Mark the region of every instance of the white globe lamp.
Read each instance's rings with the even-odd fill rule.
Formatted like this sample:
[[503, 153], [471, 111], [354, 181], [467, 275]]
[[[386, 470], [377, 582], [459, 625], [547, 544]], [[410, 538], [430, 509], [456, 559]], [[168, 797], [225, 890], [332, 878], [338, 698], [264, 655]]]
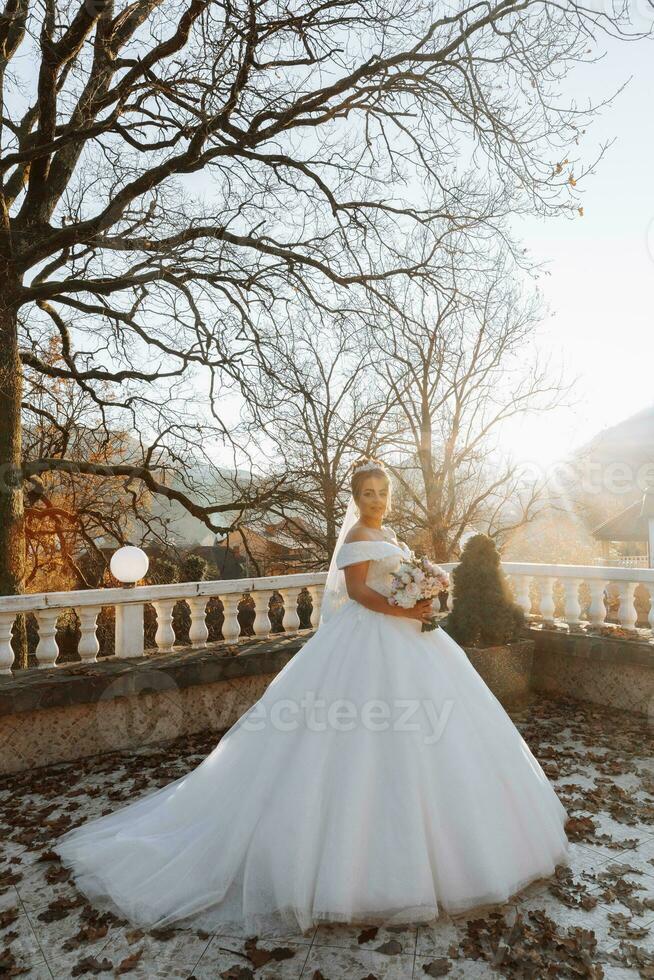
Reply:
[[110, 569], [113, 577], [122, 583], [129, 585], [133, 585], [145, 576], [148, 570], [149, 562], [147, 554], [139, 547], [128, 545], [120, 548], [113, 554], [110, 563]]

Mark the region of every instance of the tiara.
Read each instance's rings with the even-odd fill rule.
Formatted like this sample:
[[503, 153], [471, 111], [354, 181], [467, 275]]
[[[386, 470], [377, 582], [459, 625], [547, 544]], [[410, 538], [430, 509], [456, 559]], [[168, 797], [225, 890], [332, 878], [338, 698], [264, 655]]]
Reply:
[[369, 470], [384, 470], [384, 465], [380, 462], [370, 461], [360, 465], [355, 464], [354, 469], [356, 473]]

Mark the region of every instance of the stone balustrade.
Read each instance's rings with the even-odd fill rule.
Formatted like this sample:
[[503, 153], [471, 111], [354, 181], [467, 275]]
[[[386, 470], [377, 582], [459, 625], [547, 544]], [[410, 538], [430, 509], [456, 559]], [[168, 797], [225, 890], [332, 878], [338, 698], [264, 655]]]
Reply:
[[280, 594], [283, 602], [283, 626], [286, 633], [299, 630], [298, 598], [303, 589], [308, 589], [312, 603], [311, 626], [317, 627], [326, 572], [245, 579], [208, 581], [152, 586], [30, 594], [12, 597], [0, 597], [0, 674], [11, 674], [14, 657], [11, 641], [13, 627], [18, 614], [33, 613], [36, 618], [39, 638], [35, 656], [39, 668], [50, 668], [57, 665], [59, 653], [56, 637], [57, 621], [64, 611], [73, 609], [78, 617], [81, 636], [77, 647], [81, 662], [95, 662], [98, 656], [97, 620], [102, 608], [112, 607], [115, 611], [115, 657], [120, 658], [141, 657], [144, 653], [144, 604], [151, 603], [156, 613], [157, 625], [155, 642], [158, 653], [170, 651], [176, 639], [173, 623], [173, 610], [178, 602], [185, 601], [190, 614], [189, 640], [194, 648], [207, 645], [208, 631], [205, 619], [207, 602], [216, 597], [222, 602], [224, 619], [221, 631], [224, 643], [234, 643], [240, 640], [241, 626], [238, 619], [238, 603], [247, 596], [251, 597], [255, 610], [253, 627], [255, 636], [264, 637], [272, 633], [268, 606], [274, 593]]
[[[521, 607], [528, 618], [537, 618], [545, 625], [554, 625], [557, 606], [559, 611], [556, 622], [574, 629], [584, 625], [619, 625], [624, 629], [651, 638], [654, 621], [654, 569], [604, 566], [502, 562], [502, 568], [513, 590], [515, 600]], [[640, 587], [644, 605], [649, 605], [649, 610], [642, 610], [639, 618], [635, 604], [635, 592]], [[605, 598], [609, 598], [619, 611], [608, 624]], [[451, 608], [455, 589], [453, 585], [448, 596], [448, 609]], [[456, 567], [456, 563], [443, 563], [442, 567], [449, 572]]]
[[[254, 603], [254, 636], [263, 638], [271, 633], [269, 605], [273, 592], [281, 595], [284, 609], [283, 626], [285, 633], [299, 630], [298, 598], [303, 589], [308, 589], [312, 602], [311, 628], [317, 627], [326, 572], [245, 579], [206, 581], [191, 583], [0, 597], [0, 674], [11, 675], [14, 658], [11, 639], [15, 619], [19, 614], [32, 613], [36, 616], [39, 638], [35, 656], [39, 668], [50, 668], [57, 665], [59, 653], [56, 637], [57, 621], [65, 610], [74, 609], [80, 624], [79, 657], [82, 662], [96, 662], [99, 650], [96, 628], [100, 610], [111, 606], [115, 611], [115, 657], [120, 658], [141, 657], [144, 652], [144, 604], [151, 603], [155, 609], [157, 621], [155, 641], [157, 652], [171, 651], [176, 640], [173, 624], [173, 611], [176, 604], [184, 599], [190, 614], [189, 640], [193, 648], [207, 645], [206, 605], [211, 598], [219, 598], [223, 605], [224, 619], [222, 629], [223, 643], [239, 642], [241, 629], [237, 614], [239, 601], [249, 595]], [[562, 609], [556, 621], [574, 629], [589, 623], [596, 626], [607, 621], [605, 595], [610, 595], [619, 607], [618, 617], [612, 620], [627, 630], [651, 638], [654, 621], [654, 569], [505, 562], [502, 567], [513, 589], [515, 599], [529, 618], [538, 618], [544, 625], [553, 624], [557, 606]], [[638, 618], [634, 600], [640, 586], [650, 608]], [[453, 587], [447, 597], [447, 608], [451, 610], [454, 591]], [[450, 573], [457, 563], [444, 563], [442, 567]], [[587, 600], [582, 599], [582, 586]]]

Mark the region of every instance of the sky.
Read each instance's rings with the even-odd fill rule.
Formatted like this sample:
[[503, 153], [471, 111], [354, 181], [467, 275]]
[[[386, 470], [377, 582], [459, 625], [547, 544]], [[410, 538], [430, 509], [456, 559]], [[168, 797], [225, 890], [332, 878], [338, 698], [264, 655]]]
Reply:
[[[581, 105], [604, 102], [626, 84], [613, 101], [596, 115], [579, 149], [585, 163], [595, 160], [603, 144], [611, 143], [595, 171], [577, 184], [584, 217], [542, 219], [534, 217], [514, 220], [514, 230], [534, 260], [545, 263], [546, 274], [538, 280], [548, 312], [533, 337], [533, 347], [571, 387], [561, 407], [508, 420], [497, 434], [498, 450], [526, 467], [533, 476], [555, 473], [557, 462], [574, 459], [575, 449], [587, 443], [593, 436], [654, 403], [654, 115], [651, 96], [654, 91], [654, 38], [629, 42], [602, 37], [597, 52], [601, 60], [577, 66], [564, 81], [561, 91]], [[648, 0], [631, 0], [635, 7], [647, 4]]]
[[549, 274], [538, 280], [551, 315], [542, 322], [534, 341], [540, 353], [562, 367], [566, 379], [576, 379], [566, 406], [504, 425], [501, 446], [519, 460], [545, 465], [574, 456], [574, 450], [602, 430], [654, 403], [654, 114], [651, 107], [654, 88], [654, 40], [623, 42], [605, 40], [601, 47], [607, 53], [601, 62], [578, 67], [566, 80], [566, 90], [582, 102], [585, 96], [595, 103], [610, 96], [627, 80], [629, 85], [595, 119], [586, 136], [587, 159], [592, 160], [602, 143], [614, 140], [595, 172], [581, 184], [584, 216], [572, 219], [530, 219], [513, 224], [535, 261], [546, 261]]
[[[594, 120], [581, 147], [587, 160], [593, 160], [602, 144], [613, 141], [594, 173], [578, 184], [584, 217], [514, 220], [514, 230], [535, 260], [546, 263], [547, 275], [540, 277], [540, 287], [551, 314], [544, 319], [533, 339], [533, 347], [575, 384], [563, 407], [506, 422], [500, 435], [500, 447], [515, 458], [542, 470], [557, 461], [569, 459], [577, 448], [601, 431], [654, 403], [654, 115], [651, 96], [654, 91], [654, 39], [627, 42], [602, 37], [598, 49], [606, 51], [602, 61], [577, 66], [563, 82], [563, 92], [581, 104], [604, 101], [625, 83], [626, 87]], [[641, 15], [643, 30], [654, 16], [648, 0], [628, 0], [637, 17]], [[231, 465], [231, 454], [219, 461]]]

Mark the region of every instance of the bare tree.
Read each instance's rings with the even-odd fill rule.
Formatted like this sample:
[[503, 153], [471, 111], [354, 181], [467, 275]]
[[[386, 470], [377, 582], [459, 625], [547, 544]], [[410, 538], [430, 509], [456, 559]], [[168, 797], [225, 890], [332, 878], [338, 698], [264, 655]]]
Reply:
[[[345, 305], [356, 288], [378, 295], [379, 285], [396, 276], [424, 279], [449, 233], [492, 223], [511, 210], [536, 209], [545, 215], [575, 208], [575, 187], [585, 172], [572, 158], [590, 111], [556, 103], [556, 84], [569, 66], [586, 57], [595, 30], [623, 36], [629, 29], [619, 17], [552, 0], [501, 0], [437, 14], [415, 0], [297, 0], [290, 5], [262, 0], [135, 0], [32, 4], [27, 0], [7, 0], [0, 21], [0, 468], [0, 593], [22, 589], [25, 572], [23, 484], [46, 471], [75, 469], [92, 477], [126, 476], [183, 505], [209, 525], [226, 507], [196, 496], [194, 487], [173, 487], [155, 476], [162, 467], [206, 451], [207, 441], [230, 437], [221, 409], [228, 385], [238, 383], [242, 360], [298, 294], [316, 304]], [[22, 444], [23, 371], [28, 368], [46, 378], [75, 381], [120, 430], [138, 434], [143, 458], [115, 468], [59, 456], [25, 461]], [[394, 245], [415, 225], [432, 234], [426, 262], [410, 260]], [[232, 503], [238, 508], [275, 497], [274, 484], [262, 496], [258, 483]], [[53, 364], [43, 355], [55, 330], [61, 359]], [[207, 399], [204, 416], [191, 406], [199, 393]]]
[[[25, 485], [26, 588], [31, 591], [94, 587], [107, 569], [106, 548], [127, 542], [167, 545], [168, 540], [168, 520], [160, 510], [152, 508], [153, 496], [142, 481], [116, 476], [98, 480], [82, 472], [49, 469], [29, 476]], [[134, 457], [139, 458], [141, 449], [127, 433], [105, 427], [100, 409], [89, 393], [69, 379], [49, 379], [27, 367], [24, 376], [23, 420], [23, 452], [25, 461], [48, 459], [66, 459], [72, 464], [79, 462], [106, 466], [108, 470], [119, 464], [130, 464]], [[62, 362], [58, 344], [53, 337], [51, 357], [44, 353], [44, 362], [54, 367]]]
[[309, 313], [290, 324], [280, 337], [260, 349], [259, 368], [253, 375], [246, 399], [247, 411], [253, 423], [253, 434], [274, 471], [285, 474], [292, 496], [290, 504], [273, 504], [269, 510], [282, 516], [311, 540], [319, 564], [328, 559], [333, 550], [349, 492], [349, 475], [352, 462], [362, 454], [376, 454], [384, 440], [388, 402], [376, 381], [366, 336], [354, 315], [322, 319]]
[[533, 329], [540, 316], [540, 298], [536, 292], [527, 293], [518, 281], [504, 251], [488, 270], [466, 268], [463, 255], [453, 256], [449, 287], [429, 292], [409, 288], [393, 300], [405, 313], [390, 318], [371, 332], [378, 349], [377, 372], [392, 392], [395, 407], [392, 416], [399, 431], [387, 444], [386, 450], [399, 487], [396, 495], [398, 518], [408, 533], [421, 536], [438, 562], [458, 557], [461, 537], [470, 527], [484, 531], [500, 543], [512, 530], [537, 518], [543, 501], [546, 481], [525, 473], [523, 466], [500, 456], [495, 437], [506, 419], [529, 412], [547, 411], [559, 404], [566, 386], [528, 350]]

